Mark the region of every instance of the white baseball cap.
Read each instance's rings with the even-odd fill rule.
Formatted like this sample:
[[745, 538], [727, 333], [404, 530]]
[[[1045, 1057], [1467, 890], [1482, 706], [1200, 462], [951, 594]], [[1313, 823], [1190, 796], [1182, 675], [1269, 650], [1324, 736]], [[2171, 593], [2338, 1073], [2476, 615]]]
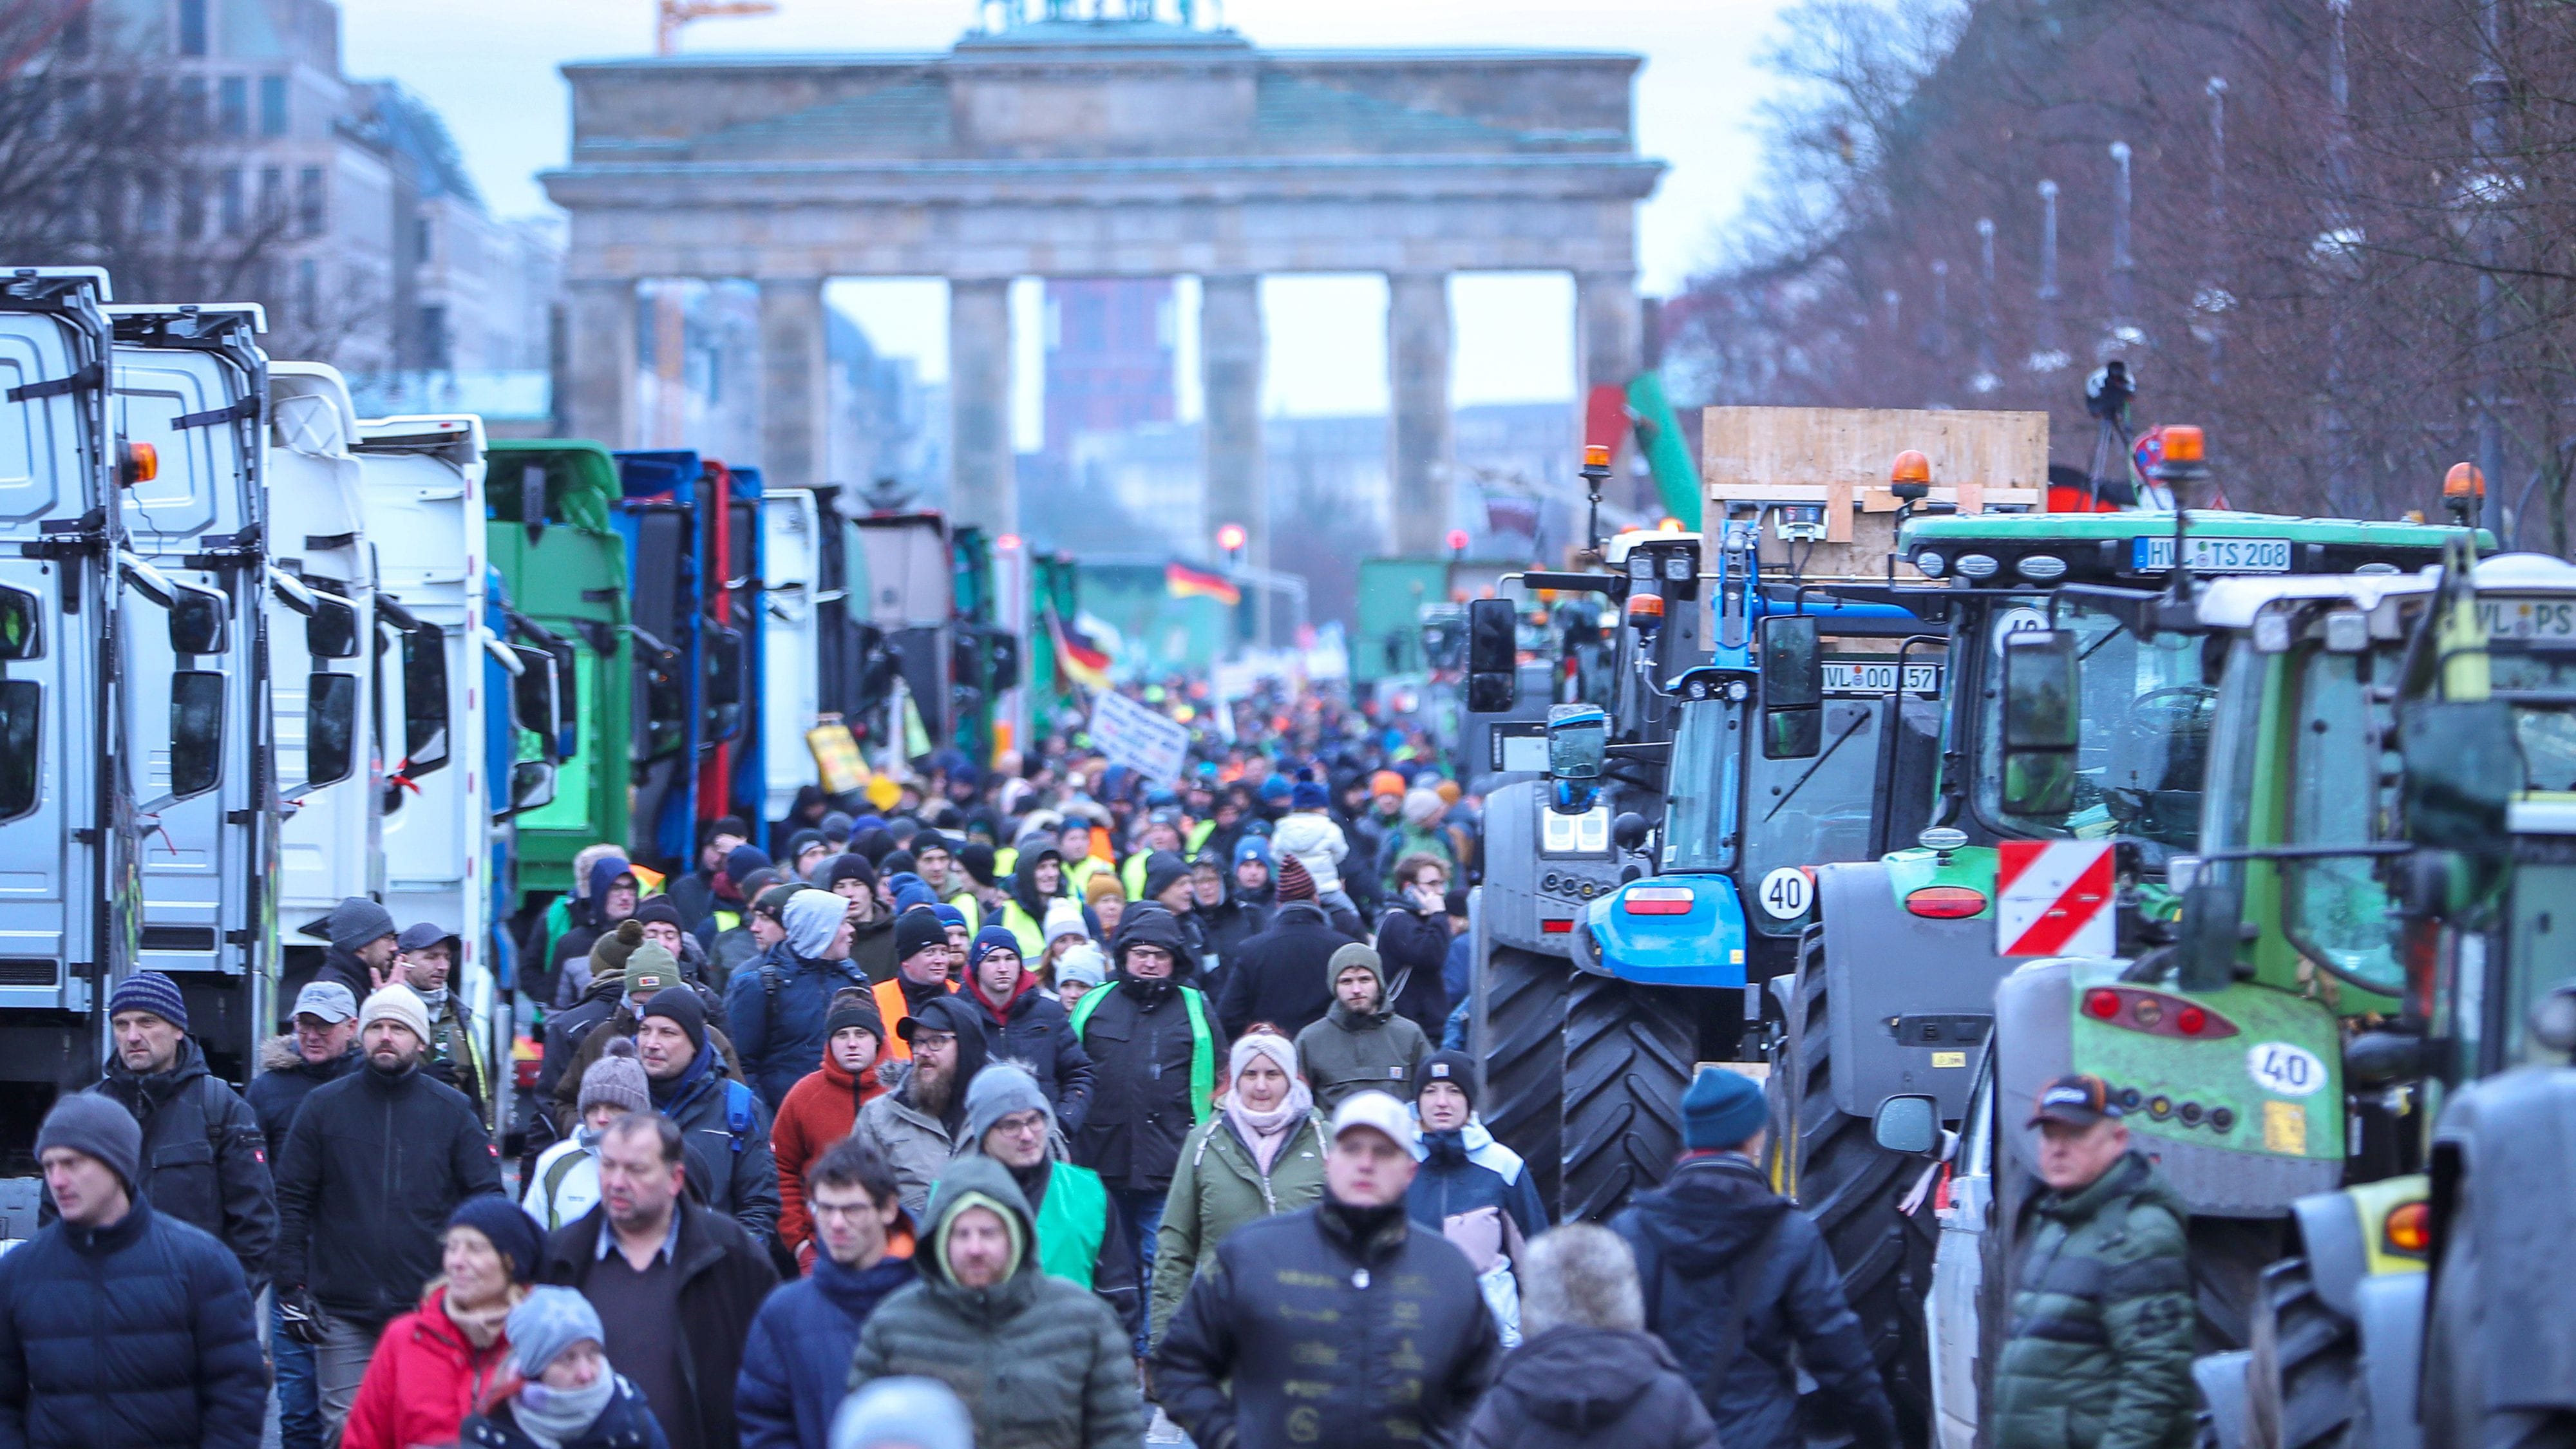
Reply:
[[1399, 1147], [1409, 1152], [1416, 1146], [1416, 1125], [1410, 1110], [1387, 1093], [1371, 1090], [1356, 1093], [1344, 1100], [1335, 1110], [1330, 1121], [1330, 1137], [1337, 1142], [1344, 1133], [1355, 1128], [1368, 1128], [1381, 1132]]

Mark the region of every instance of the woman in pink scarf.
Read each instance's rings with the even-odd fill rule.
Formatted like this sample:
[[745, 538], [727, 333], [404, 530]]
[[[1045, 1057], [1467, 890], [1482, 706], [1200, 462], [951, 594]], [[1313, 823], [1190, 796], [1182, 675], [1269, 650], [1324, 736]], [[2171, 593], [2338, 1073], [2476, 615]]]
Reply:
[[1215, 1257], [1217, 1247], [1231, 1231], [1247, 1222], [1313, 1205], [1323, 1193], [1322, 1123], [1315, 1117], [1312, 1090], [1296, 1073], [1295, 1048], [1275, 1027], [1257, 1023], [1232, 1045], [1228, 1090], [1218, 1101], [1219, 1110], [1193, 1131], [1183, 1144], [1157, 1238], [1150, 1303], [1150, 1333], [1156, 1343], [1178, 1310], [1196, 1274]]

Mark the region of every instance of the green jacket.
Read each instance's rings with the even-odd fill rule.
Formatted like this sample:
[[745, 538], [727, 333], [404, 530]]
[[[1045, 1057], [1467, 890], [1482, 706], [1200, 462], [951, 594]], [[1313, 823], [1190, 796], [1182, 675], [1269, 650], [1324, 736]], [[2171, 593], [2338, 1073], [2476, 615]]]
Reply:
[[1300, 1071], [1312, 1087], [1319, 1111], [1329, 1113], [1345, 1098], [1361, 1090], [1380, 1090], [1405, 1103], [1413, 1097], [1412, 1071], [1432, 1049], [1419, 1025], [1386, 1007], [1366, 1016], [1357, 1016], [1336, 1000], [1323, 1018], [1300, 1031], [1294, 1044]]
[[2043, 1190], [2023, 1209], [2009, 1329], [1996, 1371], [1989, 1440], [1994, 1449], [2181, 1449], [2192, 1441], [2195, 1399], [2191, 1370], [2196, 1316], [2186, 1237], [2187, 1207], [2153, 1164], [2134, 1150], [2090, 1186], [2069, 1196]]
[[1159, 1342], [1198, 1273], [1214, 1262], [1219, 1243], [1244, 1223], [1310, 1206], [1320, 1199], [1324, 1188], [1322, 1126], [1313, 1116], [1292, 1129], [1265, 1180], [1254, 1156], [1220, 1108], [1217, 1115], [1197, 1126], [1183, 1144], [1157, 1234], [1150, 1304], [1151, 1341]]

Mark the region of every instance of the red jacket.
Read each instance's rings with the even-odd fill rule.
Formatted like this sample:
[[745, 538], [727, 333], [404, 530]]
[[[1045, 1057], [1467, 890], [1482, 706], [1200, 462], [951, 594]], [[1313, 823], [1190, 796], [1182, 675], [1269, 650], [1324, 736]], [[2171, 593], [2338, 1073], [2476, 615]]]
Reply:
[[489, 1346], [476, 1349], [444, 1311], [445, 1288], [439, 1285], [425, 1294], [418, 1310], [394, 1319], [382, 1335], [354, 1400], [341, 1441], [342, 1449], [401, 1449], [455, 1443], [465, 1418], [476, 1411], [491, 1383], [504, 1374], [510, 1348], [503, 1332]]
[[804, 1178], [813, 1161], [836, 1142], [850, 1135], [859, 1107], [883, 1093], [873, 1063], [856, 1078], [833, 1062], [827, 1040], [820, 1069], [799, 1080], [780, 1102], [771, 1131], [771, 1145], [779, 1178], [780, 1210], [778, 1225], [779, 1240], [796, 1253], [800, 1266], [811, 1266], [813, 1226], [804, 1198]]

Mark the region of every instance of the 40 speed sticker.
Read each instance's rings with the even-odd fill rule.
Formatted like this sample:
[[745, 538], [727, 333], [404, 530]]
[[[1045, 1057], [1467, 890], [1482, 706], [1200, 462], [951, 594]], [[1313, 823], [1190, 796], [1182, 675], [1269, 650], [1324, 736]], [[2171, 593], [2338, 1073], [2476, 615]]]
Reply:
[[2281, 1042], [2263, 1042], [2250, 1047], [2248, 1055], [2249, 1075], [2255, 1084], [2269, 1092], [2285, 1096], [2305, 1097], [2319, 1091], [2327, 1082], [2325, 1063], [2315, 1054], [2295, 1045]]
[[1805, 915], [1812, 900], [1812, 883], [1804, 870], [1797, 867], [1780, 867], [1766, 873], [1755, 896], [1764, 912], [1775, 919], [1789, 920]]

